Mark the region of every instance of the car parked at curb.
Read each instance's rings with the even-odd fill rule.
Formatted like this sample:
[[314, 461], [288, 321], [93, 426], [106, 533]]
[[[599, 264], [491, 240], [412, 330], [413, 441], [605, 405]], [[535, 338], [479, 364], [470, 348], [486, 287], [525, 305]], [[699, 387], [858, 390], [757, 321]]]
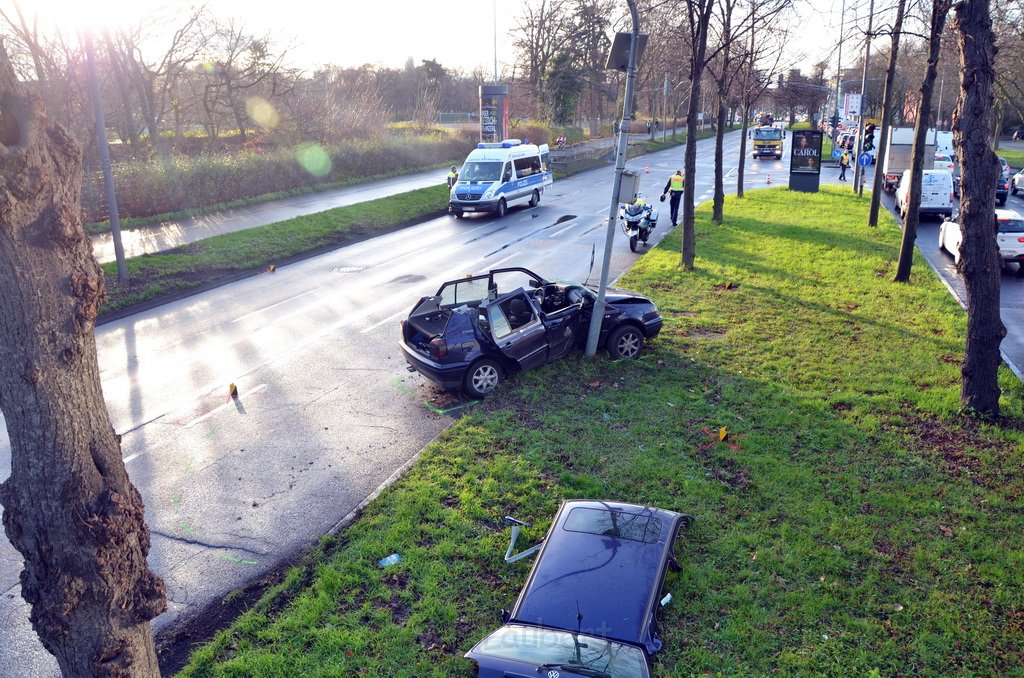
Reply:
[[996, 200], [999, 206], [1004, 206], [1008, 198], [1010, 182], [1008, 176], [1004, 174], [999, 176], [996, 181], [996, 192], [995, 194]]
[[[1013, 210], [995, 209], [995, 226], [997, 230], [996, 238], [1000, 257], [1003, 263], [1018, 263], [1018, 272], [1024, 271], [1024, 216]], [[959, 264], [961, 256], [960, 249], [962, 234], [959, 223], [953, 220], [945, 220], [940, 227], [939, 234], [939, 248], [952, 255], [955, 263]]]
[[691, 523], [692, 517], [660, 508], [605, 501], [572, 500], [562, 503], [542, 544], [510, 558], [520, 522], [513, 519], [513, 541], [505, 555], [508, 563], [537, 550], [537, 558], [515, 605], [502, 615], [503, 625], [477, 643], [465, 656], [473, 661], [480, 678], [528, 677], [565, 678], [650, 678], [653, 656], [663, 647], [655, 613], [672, 598], [663, 591], [668, 571], [681, 569], [672, 551], [680, 528]]
[[[434, 295], [421, 298], [401, 325], [400, 348], [411, 371], [416, 371], [442, 388], [461, 388], [471, 397], [482, 398], [492, 391], [509, 375], [538, 367], [563, 357], [585, 344], [597, 291], [586, 284], [552, 282], [524, 268], [501, 268], [484, 274], [446, 281]], [[607, 288], [605, 298], [606, 304], [597, 347], [606, 349], [613, 359], [638, 357], [647, 341], [659, 333], [664, 321], [655, 304], [647, 297], [616, 288]]]
[[1010, 189], [1012, 194], [1015, 195], [1020, 191], [1024, 191], [1024, 169], [1021, 169], [1012, 179]]

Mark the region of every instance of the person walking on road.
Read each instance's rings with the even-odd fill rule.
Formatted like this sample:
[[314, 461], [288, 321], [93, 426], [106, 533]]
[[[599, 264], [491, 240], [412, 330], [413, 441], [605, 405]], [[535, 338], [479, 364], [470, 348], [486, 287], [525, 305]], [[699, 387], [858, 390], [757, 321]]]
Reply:
[[458, 180], [458, 174], [456, 165], [452, 165], [449, 173], [447, 178], [447, 182], [449, 191], [452, 189]]
[[660, 199], [664, 201], [666, 194], [670, 195], [670, 214], [673, 227], [677, 225], [679, 206], [684, 187], [684, 178], [680, 169], [668, 179]]
[[850, 158], [848, 152], [844, 151], [841, 155], [839, 161], [840, 172], [839, 179], [841, 181], [847, 181], [846, 176], [845, 178], [846, 171], [850, 164]]

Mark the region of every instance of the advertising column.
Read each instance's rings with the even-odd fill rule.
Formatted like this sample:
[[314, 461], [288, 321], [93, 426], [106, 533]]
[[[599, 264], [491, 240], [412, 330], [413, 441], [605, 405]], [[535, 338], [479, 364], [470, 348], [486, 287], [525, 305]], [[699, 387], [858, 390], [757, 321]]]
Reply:
[[789, 186], [791, 190], [807, 192], [817, 192], [819, 188], [821, 163], [821, 157], [823, 134], [821, 130], [792, 130], [793, 140], [791, 154]]
[[509, 87], [505, 85], [480, 85], [480, 117], [481, 133], [480, 137], [482, 142], [501, 142], [505, 137], [505, 133], [508, 128], [508, 107]]

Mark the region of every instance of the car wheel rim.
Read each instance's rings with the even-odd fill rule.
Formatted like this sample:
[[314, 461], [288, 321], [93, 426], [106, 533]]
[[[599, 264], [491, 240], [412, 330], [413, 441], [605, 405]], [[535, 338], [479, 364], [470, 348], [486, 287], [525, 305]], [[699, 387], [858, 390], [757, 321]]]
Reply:
[[486, 365], [478, 368], [474, 371], [472, 381], [474, 389], [480, 393], [488, 393], [496, 387], [498, 382], [498, 375], [496, 369], [492, 366]]
[[637, 355], [639, 351], [639, 338], [637, 334], [630, 332], [621, 336], [618, 342], [617, 347], [618, 353], [624, 357], [633, 357]]

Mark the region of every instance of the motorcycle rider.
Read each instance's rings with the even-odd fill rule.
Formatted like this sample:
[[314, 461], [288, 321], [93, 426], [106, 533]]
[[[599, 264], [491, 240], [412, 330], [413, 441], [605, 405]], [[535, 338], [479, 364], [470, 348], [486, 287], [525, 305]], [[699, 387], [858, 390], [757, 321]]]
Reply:
[[666, 194], [670, 194], [670, 214], [673, 227], [677, 225], [679, 206], [684, 187], [684, 179], [681, 170], [677, 170], [675, 174], [670, 177], [665, 186], [660, 200], [663, 202]]

